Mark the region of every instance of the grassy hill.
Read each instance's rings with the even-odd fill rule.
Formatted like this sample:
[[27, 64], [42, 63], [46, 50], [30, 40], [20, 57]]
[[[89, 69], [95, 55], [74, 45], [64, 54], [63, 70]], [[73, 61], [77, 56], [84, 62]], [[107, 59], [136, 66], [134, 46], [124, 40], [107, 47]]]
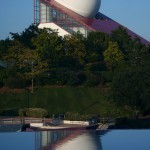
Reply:
[[40, 88], [33, 93], [28, 92], [24, 91], [20, 93], [11, 93], [13, 92], [7, 93], [1, 93], [0, 96], [0, 109], [13, 108], [19, 109], [22, 108], [29, 108], [27, 107], [34, 108], [32, 107], [44, 108], [48, 111], [50, 115], [58, 113], [75, 112], [77, 112], [83, 114], [91, 114], [103, 116], [113, 116], [120, 115], [124, 112], [123, 111], [117, 108], [114, 104], [107, 100], [108, 90], [109, 89], [94, 87], [42, 87], [44, 88]]

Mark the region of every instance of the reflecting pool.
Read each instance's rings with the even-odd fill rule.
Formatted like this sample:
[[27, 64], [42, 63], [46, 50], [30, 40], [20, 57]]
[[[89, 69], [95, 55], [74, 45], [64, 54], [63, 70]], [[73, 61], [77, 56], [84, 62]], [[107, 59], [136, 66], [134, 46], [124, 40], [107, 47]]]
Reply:
[[75, 131], [67, 130], [62, 130], [58, 131], [49, 131], [27, 132], [18, 132], [0, 133], [0, 150], [150, 150], [150, 130], [113, 130], [95, 131], [91, 131], [73, 130]]

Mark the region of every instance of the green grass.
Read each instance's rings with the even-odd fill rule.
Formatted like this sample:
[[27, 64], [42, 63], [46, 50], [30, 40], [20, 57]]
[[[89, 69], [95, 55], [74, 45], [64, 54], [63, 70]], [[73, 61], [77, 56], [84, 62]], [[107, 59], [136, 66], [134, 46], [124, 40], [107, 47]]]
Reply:
[[[112, 111], [116, 110], [116, 109], [115, 105], [110, 103], [107, 99], [107, 92], [99, 88], [89, 87], [53, 87], [47, 88], [49, 87], [44, 87], [35, 91], [34, 93], [24, 92], [20, 94], [14, 94], [10, 93], [4, 94], [0, 94], [0, 109], [13, 108], [18, 108], [16, 109], [24, 108], [28, 108], [28, 106], [31, 108], [35, 107], [44, 108], [49, 112], [49, 114], [57, 113], [74, 112], [78, 112], [84, 114], [96, 114], [104, 116], [109, 116], [109, 114], [112, 115]], [[92, 105], [96, 102], [98, 102], [94, 105]]]

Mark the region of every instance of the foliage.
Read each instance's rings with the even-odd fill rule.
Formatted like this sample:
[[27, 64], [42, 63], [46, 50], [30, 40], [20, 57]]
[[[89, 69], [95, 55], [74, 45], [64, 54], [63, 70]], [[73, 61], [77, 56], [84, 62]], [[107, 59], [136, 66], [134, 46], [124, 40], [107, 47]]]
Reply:
[[101, 79], [100, 75], [96, 74], [88, 73], [87, 75], [87, 79], [85, 83], [86, 86], [94, 86], [92, 87], [99, 85], [101, 83]]
[[22, 117], [26, 116], [26, 112], [28, 111], [28, 108], [23, 108], [25, 109], [19, 109], [18, 114], [18, 115]]
[[25, 114], [27, 117], [37, 117], [41, 118], [49, 116], [48, 115], [48, 114], [47, 110], [40, 108], [31, 108], [27, 109], [27, 110]]
[[114, 77], [112, 84], [112, 96], [115, 102], [117, 102], [118, 105], [126, 105], [130, 106], [138, 112], [141, 111], [139, 112], [145, 111], [150, 109], [150, 105], [149, 101], [150, 97], [150, 76], [146, 73], [149, 72], [145, 70], [145, 71], [141, 68], [132, 68], [128, 67], [118, 71], [117, 71]]
[[23, 44], [23, 46], [33, 49], [31, 48], [35, 48], [34, 47], [32, 43], [32, 38], [36, 37], [38, 35], [39, 31], [38, 26], [33, 24], [32, 23], [29, 27], [22, 32], [20, 33], [11, 33], [13, 32], [10, 33], [12, 38], [14, 41], [18, 41], [19, 43]]
[[10, 39], [6, 39], [4, 40], [0, 40], [0, 60], [4, 58], [3, 57], [7, 54], [9, 46], [11, 45], [11, 40]]
[[73, 120], [82, 121], [84, 120], [85, 121], [89, 118], [90, 118], [91, 115], [80, 114], [76, 112], [66, 112], [65, 114], [65, 118], [66, 120], [70, 120], [75, 121]]
[[111, 70], [119, 64], [117, 63], [119, 63], [124, 60], [124, 56], [122, 52], [119, 50], [119, 47], [116, 42], [109, 42], [109, 46], [108, 47], [104, 52], [104, 61], [107, 62], [108, 66], [108, 68], [112, 69]]
[[85, 46], [82, 40], [81, 41], [82, 37], [80, 36], [77, 35], [79, 34], [72, 36], [68, 35], [64, 37], [64, 42], [65, 52], [65, 56], [70, 59], [72, 60], [70, 61], [74, 63], [72, 64], [75, 70], [76, 69], [80, 67], [81, 69], [81, 67], [85, 62], [86, 51]]
[[[86, 39], [82, 34], [78, 33], [71, 36], [69, 35], [63, 37], [59, 36], [57, 31], [49, 29], [38, 29], [36, 25], [32, 25], [20, 33], [11, 33], [12, 39], [0, 40], [0, 60], [7, 63], [7, 68], [0, 69], [0, 84], [13, 88], [19, 88], [28, 86], [34, 81], [36, 85], [47, 86], [45, 85], [66, 86], [98, 86], [103, 88], [108, 87], [111, 94], [109, 98], [120, 107], [123, 108], [127, 106], [133, 110], [143, 112], [145, 113], [150, 112], [150, 104], [149, 100], [150, 86], [149, 71], [150, 73], [150, 46], [144, 45], [141, 42], [138, 38], [134, 38], [130, 36], [125, 28], [121, 27], [113, 31], [110, 35], [99, 32], [90, 32]], [[99, 112], [105, 116], [108, 114], [124, 114], [119, 109], [103, 109], [101, 106], [101, 112], [96, 106], [95, 111]], [[68, 111], [73, 107], [75, 107], [77, 111], [79, 107], [79, 102], [73, 102], [73, 106], [69, 103], [67, 107], [65, 104], [68, 100], [67, 98], [63, 101], [59, 101], [60, 104], [54, 103], [60, 107], [64, 104]], [[49, 108], [54, 110], [54, 105]], [[83, 106], [86, 104], [83, 99]], [[44, 105], [47, 105], [47, 99]], [[43, 102], [39, 100], [41, 105]], [[37, 107], [41, 107], [39, 103]], [[60, 111], [58, 107], [56, 111]], [[12, 103], [17, 100], [16, 98]], [[36, 104], [35, 100], [33, 104]], [[125, 111], [123, 112], [127, 113], [129, 112]], [[73, 95], [70, 99], [72, 99]], [[79, 95], [77, 99], [79, 99]], [[73, 108], [72, 112], [74, 112]]]
[[91, 63], [96, 62], [103, 61], [103, 53], [106, 48], [107, 50], [108, 45], [109, 37], [107, 34], [99, 32], [90, 32], [86, 40], [85, 39], [85, 44], [87, 53], [86, 58], [87, 63]]
[[15, 78], [11, 77], [9, 78], [4, 80], [4, 84], [6, 87], [13, 88], [24, 88], [26, 84], [26, 81], [20, 78]]
[[118, 45], [120, 50], [125, 54], [126, 54], [131, 51], [134, 46], [133, 43], [134, 43], [131, 37], [127, 32], [126, 28], [124, 28], [120, 26], [120, 27], [113, 31], [112, 32], [110, 36], [111, 40], [111, 41], [116, 42], [117, 42]]
[[[0, 100], [0, 108], [16, 108], [20, 109], [25, 108], [43, 108], [47, 110], [49, 115], [62, 113], [69, 112], [78, 112], [81, 114], [86, 114], [84, 115], [93, 114], [102, 114], [104, 111], [109, 110], [113, 107], [113, 104], [110, 106], [109, 102], [105, 98], [104, 91], [98, 88], [92, 87], [61, 87], [55, 86], [57, 87], [51, 87], [37, 89], [35, 93], [30, 93], [25, 92], [19, 93], [14, 93], [0, 94], [1, 99]], [[105, 90], [105, 94], [107, 95], [107, 90]], [[96, 101], [100, 102], [95, 104], [95, 100]]]
[[25, 108], [23, 109], [19, 109], [18, 113], [20, 117], [21, 116], [24, 117], [22, 116], [29, 117], [37, 117], [41, 118], [49, 116], [48, 115], [48, 114], [47, 110], [46, 110], [42, 108]]

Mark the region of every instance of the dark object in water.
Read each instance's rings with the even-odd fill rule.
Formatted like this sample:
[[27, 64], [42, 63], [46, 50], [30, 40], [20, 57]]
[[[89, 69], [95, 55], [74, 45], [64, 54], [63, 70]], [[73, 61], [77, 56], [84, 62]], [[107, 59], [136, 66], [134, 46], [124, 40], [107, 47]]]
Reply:
[[26, 131], [27, 128], [30, 128], [30, 124], [23, 124], [21, 128], [21, 132]]
[[98, 128], [99, 124], [92, 124], [94, 125], [90, 125], [86, 126], [86, 130], [96, 130]]

